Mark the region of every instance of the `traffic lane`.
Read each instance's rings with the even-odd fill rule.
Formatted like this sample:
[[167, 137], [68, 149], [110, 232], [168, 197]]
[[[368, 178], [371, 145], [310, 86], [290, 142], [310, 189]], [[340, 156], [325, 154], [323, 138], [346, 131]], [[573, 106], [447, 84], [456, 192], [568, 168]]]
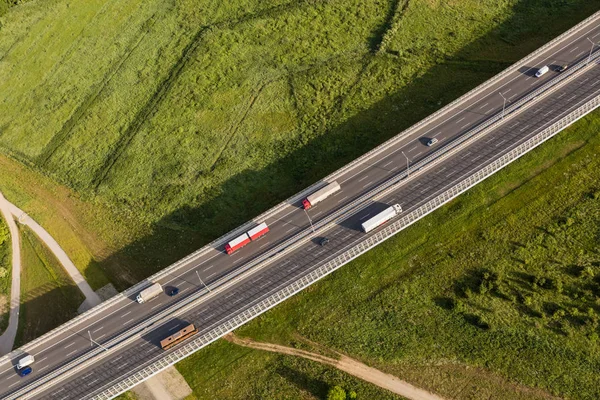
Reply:
[[[526, 136], [515, 134], [516, 130], [509, 127], [509, 125], [505, 125], [503, 130], [498, 131], [493, 137], [486, 137], [484, 142], [480, 141], [476, 142], [479, 146], [469, 148], [467, 152], [469, 155], [478, 154], [474, 160], [490, 156], [486, 162], [497, 157], [494, 141], [502, 141], [501, 145], [506, 142], [508, 135], [512, 134], [508, 140], [515, 139], [511, 147], [521, 141], [525, 140]], [[444, 187], [452, 186], [457, 181], [463, 179], [463, 175], [468, 175], [472, 172], [473, 162], [470, 163], [465, 160], [464, 154], [458, 153], [454, 158], [455, 172], [459, 175], [450, 182], [447, 176], [443, 175], [445, 167], [443, 166], [436, 167], [434, 171], [428, 173], [429, 183], [433, 182], [439, 191], [444, 190]], [[344, 230], [330, 235], [335, 236], [341, 234], [345, 234], [344, 241], [356, 236], [360, 241], [365, 237], [357, 229], [341, 228]], [[393, 201], [398, 196], [406, 199], [415, 194], [411, 187], [407, 186], [408, 191], [404, 194], [395, 193], [385, 202]], [[308, 246], [308, 253], [305, 252], [298, 260], [304, 260], [308, 257], [315, 256], [316, 245], [312, 244]], [[559, 117], [539, 117], [543, 114], [539, 114], [537, 118], [544, 122], [544, 126], [550, 124]], [[202, 308], [199, 313], [211, 311], [214, 314], [217, 307], [209, 307]], [[549, 109], [564, 110], [561, 104], [549, 105]], [[425, 194], [417, 195], [416, 198], [420, 197], [422, 201], [427, 198], [430, 198], [433, 194]], [[249, 291], [245, 290], [231, 290], [237, 296]], [[588, 90], [586, 94], [594, 96], [599, 92], [592, 90]], [[531, 116], [524, 116], [519, 123], [526, 121], [531, 120]], [[157, 349], [157, 353], [149, 350], [148, 353], [163, 355], [162, 350]], [[269, 274], [269, 280], [266, 284], [273, 284], [273, 274]], [[353, 218], [362, 219], [364, 215], [360, 213]], [[159, 329], [157, 335], [154, 339], [158, 340], [161, 335]], [[229, 292], [225, 294], [226, 298], [232, 298]], [[258, 283], [256, 277], [251, 283]], [[213, 315], [208, 315], [207, 319], [213, 317]], [[417, 206], [418, 200], [416, 200], [414, 206]], [[539, 128], [534, 131], [538, 131], [544, 128]], [[577, 107], [576, 103], [572, 107]], [[406, 202], [411, 203], [411, 199]], [[288, 259], [287, 264], [291, 263]], [[581, 80], [585, 81], [586, 77]], [[487, 153], [483, 151], [487, 149]]]

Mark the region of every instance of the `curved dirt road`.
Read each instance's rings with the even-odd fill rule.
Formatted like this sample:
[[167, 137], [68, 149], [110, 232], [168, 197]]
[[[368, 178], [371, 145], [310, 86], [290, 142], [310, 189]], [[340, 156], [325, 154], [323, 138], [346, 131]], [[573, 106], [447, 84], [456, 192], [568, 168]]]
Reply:
[[0, 210], [8, 226], [11, 235], [12, 251], [12, 276], [10, 302], [9, 324], [7, 329], [0, 337], [0, 356], [10, 353], [14, 344], [18, 326], [18, 320], [20, 304], [20, 284], [21, 262], [20, 247], [19, 232], [8, 205], [9, 204], [0, 192]]
[[250, 348], [301, 357], [324, 364], [332, 366], [358, 378], [412, 400], [443, 400], [443, 398], [425, 390], [416, 387], [407, 382], [401, 380], [394, 376], [368, 366], [358, 361], [346, 356], [342, 355], [339, 360], [303, 350], [273, 344], [257, 342], [246, 338], [240, 338], [231, 333], [223, 337], [227, 340], [233, 343]]

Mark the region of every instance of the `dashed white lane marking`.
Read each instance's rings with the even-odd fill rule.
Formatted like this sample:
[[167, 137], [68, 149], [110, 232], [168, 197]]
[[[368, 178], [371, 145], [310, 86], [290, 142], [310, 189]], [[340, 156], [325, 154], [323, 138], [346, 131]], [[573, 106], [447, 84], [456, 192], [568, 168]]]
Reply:
[[64, 345], [64, 349], [66, 349], [74, 345], [76, 343], [74, 342], [73, 342], [69, 344], [65, 346]]
[[127, 311], [129, 312], [122, 314], [120, 318], [123, 318], [131, 313], [131, 311]]
[[338, 200], [337, 202], [338, 204], [342, 202], [348, 198], [350, 196], [347, 196], [343, 197], [344, 198]]
[[216, 275], [217, 273], [216, 272], [212, 274], [207, 276], [206, 279], [208, 279]]
[[298, 228], [294, 226], [289, 229], [284, 232], [287, 233], [288, 233]]
[[455, 124], [457, 124], [464, 120], [466, 117], [463, 117], [458, 120], [456, 122], [455, 120]]
[[372, 183], [374, 182], [370, 181], [368, 183], [363, 186], [363, 189], [371, 185], [372, 185]]
[[104, 329], [104, 326], [100, 326], [102, 327], [96, 328], [96, 329], [91, 332], [94, 333], [103, 329]]
[[176, 325], [174, 326], [168, 330], [169, 332], [174, 330], [178, 328], [179, 326], [180, 325]]
[[153, 310], [163, 305], [160, 303], [156, 305], [151, 308], [151, 310]]
[[367, 214], [359, 219], [360, 220], [362, 221], [363, 220], [367, 218], [370, 214], [369, 212], [368, 214]]
[[501, 141], [496, 144], [495, 147], [498, 147], [507, 141], [506, 139], [505, 139]]
[[485, 114], [487, 114], [496, 109], [494, 108], [496, 107], [493, 107], [485, 111]]
[[578, 46], [576, 47], [575, 47], [570, 51], [568, 52], [571, 53], [575, 51], [580, 47]]
[[419, 156], [419, 155], [423, 154], [423, 151], [420, 152], [416, 154], [415, 155], [415, 156]]
[[490, 103], [488, 102], [486, 102], [486, 103], [479, 107], [477, 108], [480, 109], [481, 109], [485, 107]]
[[471, 124], [469, 123], [468, 123], [464, 125], [460, 128], [461, 130], [465, 128]]
[[124, 323], [126, 325], [134, 321], [134, 318], [133, 318], [129, 320]]
[[96, 337], [95, 340], [98, 340], [106, 336], [106, 334], [102, 334], [102, 335]]
[[69, 356], [74, 354], [78, 352], [80, 350], [75, 350], [71, 352], [66, 355], [66, 357], [70, 357]]
[[90, 386], [97, 382], [98, 382], [99, 379], [95, 379], [97, 380], [94, 380], [88, 383], [87, 386]]
[[370, 177], [367, 175], [363, 176], [365, 177], [359, 179], [358, 182], [360, 182]]
[[389, 165], [395, 161], [393, 160], [392, 160], [388, 162], [381, 167], [385, 167]]
[[270, 242], [268, 242], [264, 244], [259, 247], [259, 249], [263, 249], [262, 248], [267, 246], [270, 245]]
[[417, 149], [418, 145], [416, 146], [414, 146], [407, 151], [410, 152], [416, 149]]

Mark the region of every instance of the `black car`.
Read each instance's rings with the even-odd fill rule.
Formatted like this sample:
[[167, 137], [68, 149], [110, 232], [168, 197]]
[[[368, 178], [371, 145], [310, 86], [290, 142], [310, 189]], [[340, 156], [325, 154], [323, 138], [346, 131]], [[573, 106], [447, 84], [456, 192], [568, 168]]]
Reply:
[[176, 287], [172, 287], [174, 288], [170, 288], [167, 293], [169, 297], [170, 296], [174, 296], [178, 294], [179, 293], [179, 289]]
[[568, 65], [566, 64], [559, 66], [556, 71], [560, 73], [561, 72], [565, 71], [568, 67]]
[[319, 241], [319, 245], [324, 246], [328, 244], [330, 240], [328, 239], [330, 238], [325, 237], [323, 238]]

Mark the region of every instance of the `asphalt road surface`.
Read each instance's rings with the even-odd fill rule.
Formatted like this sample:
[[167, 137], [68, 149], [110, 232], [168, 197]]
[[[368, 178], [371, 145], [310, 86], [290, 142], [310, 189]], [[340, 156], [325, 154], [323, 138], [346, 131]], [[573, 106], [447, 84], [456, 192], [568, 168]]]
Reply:
[[[141, 337], [115, 351], [105, 351], [92, 365], [53, 385], [49, 385], [34, 398], [55, 399], [82, 399], [94, 394], [164, 356], [166, 352], [159, 347], [159, 341], [191, 322], [202, 332], [206, 332], [338, 255], [367, 237], [360, 229], [360, 223], [387, 206], [396, 203], [401, 205], [405, 213], [411, 211], [570, 112], [578, 106], [600, 94], [600, 68], [595, 65], [481, 138], [422, 174], [415, 174], [397, 189], [335, 224], [324, 234], [307, 241], [294, 250], [219, 293], [209, 296], [189, 310], [148, 328]], [[35, 355], [34, 372], [25, 378], [18, 377], [14, 365], [19, 358], [0, 364], [0, 396], [6, 396], [43, 378], [46, 374], [98, 348], [90, 343], [90, 336], [98, 343], [102, 344], [134, 327], [149, 325], [148, 319], [163, 311], [173, 314], [171, 307], [185, 303], [192, 294], [205, 290], [203, 283], [209, 284], [240, 267], [298, 233], [311, 228], [306, 214], [299, 203], [289, 205], [265, 221], [270, 227], [269, 233], [228, 257], [221, 248], [214, 249], [179, 268], [176, 276], [169, 276], [159, 282], [165, 287], [177, 286], [181, 291], [177, 296], [169, 297], [163, 294], [144, 304], [138, 304], [133, 297], [115, 303], [97, 315], [31, 349], [29, 353]], [[502, 110], [504, 101], [500, 93], [508, 100], [507, 106], [559, 75], [552, 69], [563, 64], [572, 64], [587, 57], [591, 46], [589, 40], [600, 40], [600, 23], [595, 24], [563, 40], [539, 55], [531, 65], [521, 66], [465, 105], [430, 121], [409, 137], [396, 143], [377, 156], [348, 171], [338, 179], [342, 189], [308, 211], [314, 224], [406, 169], [406, 157], [415, 163]], [[550, 65], [552, 70], [539, 79], [532, 75], [543, 65]], [[318, 241], [323, 235], [331, 239], [327, 246], [319, 246]], [[424, 144], [432, 137], [440, 141], [431, 148]]]

